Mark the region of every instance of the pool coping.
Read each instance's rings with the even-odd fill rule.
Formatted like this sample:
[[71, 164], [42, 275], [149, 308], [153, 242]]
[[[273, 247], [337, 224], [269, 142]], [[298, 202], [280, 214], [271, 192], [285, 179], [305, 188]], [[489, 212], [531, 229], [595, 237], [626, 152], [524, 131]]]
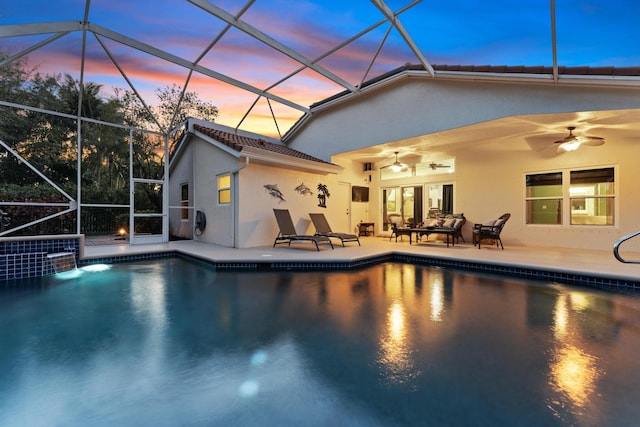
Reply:
[[635, 291], [640, 290], [640, 278], [612, 273], [587, 272], [565, 268], [543, 267], [495, 261], [461, 259], [429, 254], [422, 255], [393, 250], [349, 259], [299, 260], [257, 260], [253, 259], [237, 260], [219, 260], [176, 248], [171, 249], [151, 251], [132, 254], [123, 254], [91, 257], [79, 259], [78, 266], [102, 263], [118, 263], [177, 257], [203, 262], [221, 270], [232, 271], [324, 271], [356, 269], [383, 262], [402, 262], [488, 273], [536, 280], [557, 282], [566, 284], [600, 288], [601, 289]]

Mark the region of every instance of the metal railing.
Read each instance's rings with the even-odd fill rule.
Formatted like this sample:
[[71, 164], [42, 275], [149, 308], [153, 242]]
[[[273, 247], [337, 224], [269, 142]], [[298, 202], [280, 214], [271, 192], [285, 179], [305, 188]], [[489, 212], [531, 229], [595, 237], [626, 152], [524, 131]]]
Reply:
[[637, 231], [633, 233], [628, 235], [621, 238], [614, 244], [613, 253], [617, 260], [623, 263], [627, 263], [640, 264], [640, 260], [627, 260], [623, 258], [622, 257], [619, 253], [619, 249], [622, 243], [623, 243], [630, 239], [639, 235], [640, 235], [640, 231]]

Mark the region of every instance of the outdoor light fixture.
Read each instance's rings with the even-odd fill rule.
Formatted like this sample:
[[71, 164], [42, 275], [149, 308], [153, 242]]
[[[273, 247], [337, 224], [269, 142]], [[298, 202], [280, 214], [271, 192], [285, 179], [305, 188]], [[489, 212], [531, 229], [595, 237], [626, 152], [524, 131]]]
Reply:
[[577, 140], [572, 140], [574, 141], [569, 141], [561, 143], [558, 148], [561, 150], [566, 151], [573, 151], [577, 150], [580, 146], [581, 142]]
[[394, 154], [395, 154], [395, 161], [390, 167], [393, 172], [399, 172], [406, 166], [398, 161], [398, 156], [399, 152], [396, 151]]
[[125, 240], [126, 238], [126, 229], [122, 228], [121, 227], [118, 231], [118, 238], [117, 236], [116, 240]]
[[595, 136], [578, 136], [573, 134], [573, 130], [575, 130], [575, 127], [571, 126], [566, 128], [569, 130], [569, 135], [562, 139], [554, 142], [556, 144], [558, 144], [558, 152], [564, 151], [564, 152], [577, 150], [582, 144], [592, 146], [596, 146], [604, 144], [604, 138], [599, 137]]

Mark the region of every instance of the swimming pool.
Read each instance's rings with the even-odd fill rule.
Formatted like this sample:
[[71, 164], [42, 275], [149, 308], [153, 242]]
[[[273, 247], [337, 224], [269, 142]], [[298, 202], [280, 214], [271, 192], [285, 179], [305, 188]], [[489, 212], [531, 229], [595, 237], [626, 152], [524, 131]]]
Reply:
[[0, 425], [5, 426], [330, 426], [478, 425], [561, 426], [635, 425], [640, 414], [640, 299], [634, 296], [407, 264], [386, 263], [352, 271], [320, 272], [220, 272], [207, 265], [178, 258], [114, 265], [107, 270], [35, 279], [0, 291]]

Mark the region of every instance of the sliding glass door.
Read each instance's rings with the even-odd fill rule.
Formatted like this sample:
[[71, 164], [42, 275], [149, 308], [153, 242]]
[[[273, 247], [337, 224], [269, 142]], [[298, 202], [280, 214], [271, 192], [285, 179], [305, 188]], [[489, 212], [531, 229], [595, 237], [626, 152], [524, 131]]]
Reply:
[[449, 214], [453, 213], [453, 184], [429, 184], [427, 187], [427, 194], [426, 203], [428, 215], [433, 216], [444, 214]]
[[414, 226], [423, 220], [423, 186], [400, 187], [387, 188], [382, 190], [383, 210], [383, 219], [385, 224], [382, 230], [389, 230], [388, 217], [391, 214], [397, 214], [401, 215], [404, 223], [409, 226]]

